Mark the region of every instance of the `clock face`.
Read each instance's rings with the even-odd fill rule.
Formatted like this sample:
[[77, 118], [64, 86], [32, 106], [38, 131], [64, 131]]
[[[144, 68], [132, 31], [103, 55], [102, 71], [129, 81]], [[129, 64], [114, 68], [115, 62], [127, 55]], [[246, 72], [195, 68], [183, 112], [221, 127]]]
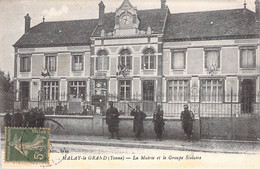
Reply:
[[128, 15], [123, 15], [120, 19], [120, 23], [123, 25], [128, 25], [132, 23], [132, 16]]

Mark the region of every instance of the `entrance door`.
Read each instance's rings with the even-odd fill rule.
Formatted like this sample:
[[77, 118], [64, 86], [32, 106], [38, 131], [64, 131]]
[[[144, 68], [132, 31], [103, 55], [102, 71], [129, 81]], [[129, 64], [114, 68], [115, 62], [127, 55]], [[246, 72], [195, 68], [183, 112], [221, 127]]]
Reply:
[[95, 105], [94, 109], [95, 113], [95, 114], [99, 115], [103, 113], [104, 113], [107, 108], [107, 104], [106, 104], [108, 99], [107, 97], [108, 93], [107, 88], [108, 90], [107, 81], [105, 80], [95, 80], [94, 93], [95, 93], [94, 95], [100, 96], [104, 96], [105, 98], [103, 103], [102, 101], [99, 105]]
[[20, 95], [21, 107], [22, 110], [27, 109], [28, 109], [29, 95], [30, 97], [29, 86], [29, 82], [20, 82], [20, 87], [21, 91]]
[[241, 82], [241, 112], [244, 113], [252, 113], [253, 111], [253, 105], [255, 101], [255, 80], [251, 79], [243, 79]]
[[155, 88], [154, 80], [144, 80], [142, 84], [143, 94], [142, 92], [143, 96], [142, 95], [143, 103], [143, 111], [146, 112], [153, 112], [155, 108], [156, 105], [154, 103], [154, 98], [155, 100], [154, 96]]

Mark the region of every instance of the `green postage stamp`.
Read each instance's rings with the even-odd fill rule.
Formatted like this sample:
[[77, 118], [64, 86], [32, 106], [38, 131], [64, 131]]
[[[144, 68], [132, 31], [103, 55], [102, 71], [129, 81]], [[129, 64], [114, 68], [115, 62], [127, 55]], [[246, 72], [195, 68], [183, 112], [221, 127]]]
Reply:
[[5, 161], [7, 162], [24, 163], [44, 163], [48, 164], [49, 162], [49, 136], [50, 130], [46, 128], [24, 128], [6, 127], [5, 130]]

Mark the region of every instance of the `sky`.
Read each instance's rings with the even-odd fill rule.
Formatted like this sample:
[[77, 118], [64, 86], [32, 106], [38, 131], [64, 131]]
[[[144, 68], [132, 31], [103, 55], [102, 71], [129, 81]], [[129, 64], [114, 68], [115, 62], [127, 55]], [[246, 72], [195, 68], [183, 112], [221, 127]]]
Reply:
[[[1, 22], [0, 31], [0, 69], [10, 73], [13, 77], [14, 61], [14, 49], [12, 45], [24, 34], [24, 16], [29, 13], [31, 20], [31, 27], [41, 23], [44, 15], [46, 22], [51, 21], [73, 20], [94, 18], [98, 18], [98, 3], [102, 0], [0, 0], [0, 24]], [[172, 14], [173, 13], [181, 13], [197, 11], [206, 11], [215, 10], [232, 9], [243, 8], [244, 0], [167, 0], [166, 4], [167, 4]], [[160, 8], [160, 0], [130, 0], [131, 4], [139, 9], [139, 10], [144, 9]], [[124, 0], [103, 0], [106, 7], [104, 12], [114, 12], [121, 4]], [[247, 8], [255, 12], [255, 6], [254, 4], [255, 0], [246, 0]]]

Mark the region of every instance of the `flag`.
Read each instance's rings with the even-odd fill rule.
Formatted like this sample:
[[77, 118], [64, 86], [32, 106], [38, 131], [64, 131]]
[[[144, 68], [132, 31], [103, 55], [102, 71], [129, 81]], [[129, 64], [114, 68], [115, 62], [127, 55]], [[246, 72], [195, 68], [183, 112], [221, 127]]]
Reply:
[[117, 74], [116, 72], [117, 76], [122, 75], [125, 77], [126, 77], [129, 71], [126, 66], [122, 65], [123, 64], [118, 64], [118, 70]]
[[50, 74], [48, 70], [46, 69], [44, 69], [41, 74], [43, 77], [49, 76], [50, 78]]

